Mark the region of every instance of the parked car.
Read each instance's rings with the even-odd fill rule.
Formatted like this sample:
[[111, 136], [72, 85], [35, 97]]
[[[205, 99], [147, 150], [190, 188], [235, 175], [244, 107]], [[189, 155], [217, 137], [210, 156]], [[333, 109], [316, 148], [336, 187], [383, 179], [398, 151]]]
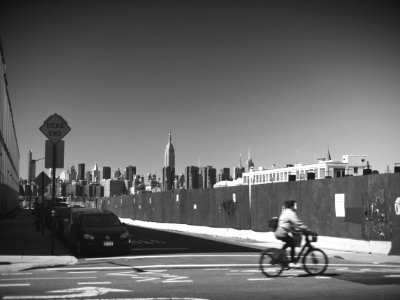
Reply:
[[106, 211], [107, 212], [88, 212], [80, 213], [75, 221], [71, 226], [70, 231], [70, 241], [72, 247], [79, 256], [92, 253], [107, 252], [114, 252], [129, 253], [130, 249], [130, 235], [125, 226], [114, 213]]
[[75, 223], [79, 214], [86, 212], [100, 212], [102, 211], [96, 208], [75, 207], [70, 207], [68, 212], [66, 213], [65, 214], [65, 218], [63, 219], [63, 223], [62, 228], [63, 226], [63, 232], [62, 236], [65, 241], [66, 241], [68, 245], [71, 245], [70, 238], [70, 230], [71, 226]]

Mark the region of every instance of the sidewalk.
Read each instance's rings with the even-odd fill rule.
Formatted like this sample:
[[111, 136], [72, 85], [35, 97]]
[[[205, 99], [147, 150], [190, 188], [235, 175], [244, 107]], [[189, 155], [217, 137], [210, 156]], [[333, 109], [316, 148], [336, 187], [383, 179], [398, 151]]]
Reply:
[[[269, 247], [276, 247], [281, 248], [282, 242], [276, 239], [273, 232], [257, 232], [249, 230], [238, 230], [230, 228], [217, 228], [202, 226], [198, 226], [182, 224], [162, 223], [147, 222], [125, 218], [121, 218], [121, 221], [129, 225], [161, 230], [206, 238], [210, 238], [227, 242], [235, 243], [262, 250]], [[318, 242], [314, 243], [315, 246], [324, 250], [329, 257], [334, 257], [364, 263], [377, 263], [400, 264], [400, 255], [388, 255], [391, 246], [391, 242], [369, 241], [371, 242], [351, 239], [318, 236]]]
[[37, 267], [74, 264], [78, 261], [61, 242], [54, 238], [54, 255], [51, 255], [51, 232], [45, 228], [43, 236], [42, 231], [37, 231], [35, 221], [36, 217], [31, 210], [22, 209], [18, 209], [12, 214], [0, 219], [0, 273], [22, 270]]

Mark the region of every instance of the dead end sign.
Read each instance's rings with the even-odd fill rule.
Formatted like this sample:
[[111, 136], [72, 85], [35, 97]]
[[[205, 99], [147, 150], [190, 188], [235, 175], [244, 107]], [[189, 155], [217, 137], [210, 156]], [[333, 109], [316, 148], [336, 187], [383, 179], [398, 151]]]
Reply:
[[53, 142], [57, 142], [63, 138], [66, 134], [68, 134], [71, 129], [68, 124], [63, 117], [57, 114], [53, 114], [44, 121], [43, 125], [39, 128], [42, 133], [50, 140]]

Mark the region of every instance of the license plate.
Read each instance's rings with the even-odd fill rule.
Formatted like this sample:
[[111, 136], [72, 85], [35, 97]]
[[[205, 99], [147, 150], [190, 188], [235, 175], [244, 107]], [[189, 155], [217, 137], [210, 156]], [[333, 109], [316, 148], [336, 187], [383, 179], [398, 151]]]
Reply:
[[112, 247], [113, 245], [113, 241], [104, 241], [103, 245], [105, 246], [103, 247]]

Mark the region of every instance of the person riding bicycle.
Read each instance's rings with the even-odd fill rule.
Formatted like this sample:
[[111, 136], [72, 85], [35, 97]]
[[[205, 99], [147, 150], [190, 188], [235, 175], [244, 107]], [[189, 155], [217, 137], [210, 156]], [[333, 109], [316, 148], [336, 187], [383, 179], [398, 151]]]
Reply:
[[282, 250], [286, 250], [289, 246], [291, 248], [290, 253], [291, 260], [289, 264], [290, 267], [295, 267], [297, 266], [295, 258], [294, 259], [295, 253], [295, 242], [293, 238], [292, 231], [306, 231], [308, 228], [302, 222], [298, 217], [295, 211], [296, 209], [296, 202], [292, 200], [288, 200], [290, 201], [285, 201], [285, 208], [279, 217], [278, 224], [275, 234], [276, 238], [285, 242], [284, 246], [283, 246]]

